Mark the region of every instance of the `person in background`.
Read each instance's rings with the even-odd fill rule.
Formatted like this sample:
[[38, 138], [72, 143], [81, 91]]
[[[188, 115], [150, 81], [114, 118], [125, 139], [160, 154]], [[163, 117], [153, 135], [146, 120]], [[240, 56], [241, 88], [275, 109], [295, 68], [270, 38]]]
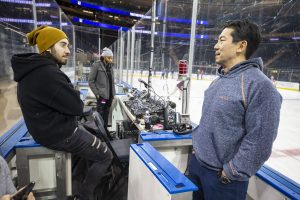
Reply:
[[106, 127], [107, 128], [109, 112], [110, 110], [111, 104], [115, 94], [114, 78], [113, 65], [113, 54], [111, 50], [109, 48], [105, 47], [100, 57], [100, 60], [94, 62], [93, 66], [89, 75], [89, 85], [96, 98], [97, 102], [97, 111], [99, 112], [103, 119]]
[[257, 172], [266, 160], [270, 157], [272, 149], [272, 145], [277, 135], [282, 98], [268, 77], [263, 74], [262, 70], [263, 64], [261, 58], [249, 58], [257, 49], [261, 40], [261, 35], [258, 26], [246, 20], [229, 21], [224, 27], [219, 37], [217, 43], [214, 47], [215, 51], [215, 62], [221, 66], [218, 70], [218, 78], [216, 78], [205, 92], [201, 119], [199, 125], [192, 134], [193, 153], [189, 162], [189, 176], [194, 183], [199, 186], [200, 190], [193, 193], [193, 199], [198, 200], [202, 199], [209, 200], [223, 199], [230, 200], [240, 200], [245, 199], [249, 182], [249, 178]]
[[56, 28], [48, 26], [41, 26], [26, 35], [30, 45], [37, 45], [39, 53], [29, 53], [13, 55], [11, 61], [14, 74], [14, 80], [18, 82], [17, 89], [17, 96], [28, 131], [32, 136], [36, 142], [50, 149], [68, 152], [89, 162], [89, 166], [81, 183], [79, 191], [77, 191], [80, 200], [92, 200], [96, 186], [100, 183], [102, 178], [110, 166], [112, 159], [112, 154], [104, 142], [86, 130], [82, 125], [78, 124], [77, 118], [83, 114], [83, 103], [80, 98], [80, 92], [74, 89], [70, 79], [60, 68], [67, 63], [68, 57], [70, 53], [68, 37], [64, 32]]
[[181, 100], [181, 98], [183, 94], [184, 81], [183, 80], [179, 80], [179, 81], [176, 85], [174, 89], [168, 96], [169, 97], [173, 95], [178, 91], [179, 91], [179, 95], [178, 100]]
[[203, 68], [200, 72], [200, 78], [202, 81], [204, 74], [204, 72]]
[[166, 79], [168, 79], [169, 71], [167, 68], [165, 71], [165, 75]]
[[276, 81], [273, 75], [270, 77], [271, 82], [275, 85], [276, 85]]
[[[4, 157], [0, 156], [0, 195], [0, 200], [10, 200], [12, 195], [17, 192], [17, 191], [13, 183], [11, 178], [10, 173], [8, 166], [6, 162], [3, 158]], [[32, 192], [30, 192], [27, 198], [27, 200], [35, 200], [35, 198]]]
[[173, 80], [174, 74], [174, 69], [172, 69], [171, 72], [171, 77]]
[[164, 79], [165, 75], [165, 69], [163, 69], [161, 73], [161, 75], [160, 79]]
[[140, 76], [142, 79], [143, 73], [143, 69], [141, 69], [140, 72]]

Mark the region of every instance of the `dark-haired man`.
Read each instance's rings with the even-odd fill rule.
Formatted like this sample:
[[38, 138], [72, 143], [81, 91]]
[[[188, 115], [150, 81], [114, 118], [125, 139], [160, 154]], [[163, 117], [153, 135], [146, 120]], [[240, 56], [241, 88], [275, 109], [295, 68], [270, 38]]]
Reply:
[[39, 53], [18, 54], [13, 56], [11, 61], [14, 74], [14, 79], [18, 84], [18, 91], [17, 96], [27, 128], [34, 139], [39, 143], [44, 146], [54, 150], [70, 152], [89, 161], [89, 168], [79, 190], [79, 200], [93, 199], [93, 193], [95, 188], [100, 181], [110, 164], [112, 159], [112, 154], [105, 144], [77, 123], [77, 116], [82, 115], [83, 109], [83, 104], [80, 98], [80, 93], [74, 89], [69, 77], [61, 71], [60, 67], [66, 64], [70, 51], [68, 47], [69, 43], [68, 38], [64, 32], [53, 27], [47, 26], [41, 26], [26, 35], [30, 45], [38, 45]]
[[249, 58], [259, 46], [261, 38], [260, 32], [258, 26], [246, 20], [239, 20], [230, 22], [224, 26], [222, 33], [219, 36], [217, 44], [214, 46], [216, 63], [221, 66], [218, 70], [219, 77], [214, 81], [205, 92], [205, 95], [200, 123], [198, 127], [193, 134], [193, 146], [194, 152], [189, 163], [189, 173], [193, 182], [199, 186], [200, 190], [193, 195], [194, 200], [204, 199], [209, 200], [223, 199], [230, 200], [241, 200], [246, 198], [249, 178], [257, 172], [257, 171], [270, 156], [273, 142], [276, 138], [279, 122], [281, 104], [282, 100], [281, 96], [269, 79], [262, 71], [263, 64], [261, 58]]

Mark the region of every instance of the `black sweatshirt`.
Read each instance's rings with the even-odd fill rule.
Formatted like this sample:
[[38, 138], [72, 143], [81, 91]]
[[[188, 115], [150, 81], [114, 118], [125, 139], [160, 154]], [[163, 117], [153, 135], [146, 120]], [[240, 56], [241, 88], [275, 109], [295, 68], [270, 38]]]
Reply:
[[18, 54], [13, 56], [11, 61], [14, 74], [14, 79], [18, 84], [18, 92], [17, 96], [23, 115], [27, 127], [30, 133], [37, 142], [43, 145], [48, 145], [56, 143], [71, 136], [77, 126], [77, 116], [82, 115], [83, 109], [83, 104], [81, 100], [79, 91], [75, 90], [69, 79], [59, 68], [55, 61], [52, 57], [32, 53], [30, 54]]

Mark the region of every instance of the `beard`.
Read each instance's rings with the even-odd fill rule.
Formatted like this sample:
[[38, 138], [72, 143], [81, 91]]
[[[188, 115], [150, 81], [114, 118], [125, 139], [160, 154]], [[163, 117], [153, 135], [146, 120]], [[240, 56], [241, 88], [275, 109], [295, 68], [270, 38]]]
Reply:
[[52, 56], [59, 65], [66, 65], [68, 60], [68, 59], [67, 57], [63, 57], [59, 55], [58, 54], [55, 48], [53, 46], [51, 49], [51, 54]]

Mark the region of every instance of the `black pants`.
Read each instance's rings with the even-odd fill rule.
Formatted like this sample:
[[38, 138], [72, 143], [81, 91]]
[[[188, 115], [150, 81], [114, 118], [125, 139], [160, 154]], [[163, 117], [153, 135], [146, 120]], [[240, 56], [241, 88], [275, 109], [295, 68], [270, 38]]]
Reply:
[[102, 103], [101, 97], [100, 99], [97, 99], [97, 112], [102, 116], [104, 123], [105, 128], [107, 129], [108, 119], [110, 109], [111, 105], [111, 101], [109, 99], [106, 103]]
[[90, 133], [81, 126], [79, 126], [75, 132], [68, 138], [56, 144], [46, 146], [49, 148], [55, 150], [68, 152], [84, 159], [89, 163], [88, 167], [83, 180], [79, 188], [79, 192], [78, 193], [80, 200], [93, 200], [92, 198], [96, 187], [101, 181], [102, 178], [106, 173], [111, 163], [113, 155], [104, 142], [101, 142], [100, 139]]

